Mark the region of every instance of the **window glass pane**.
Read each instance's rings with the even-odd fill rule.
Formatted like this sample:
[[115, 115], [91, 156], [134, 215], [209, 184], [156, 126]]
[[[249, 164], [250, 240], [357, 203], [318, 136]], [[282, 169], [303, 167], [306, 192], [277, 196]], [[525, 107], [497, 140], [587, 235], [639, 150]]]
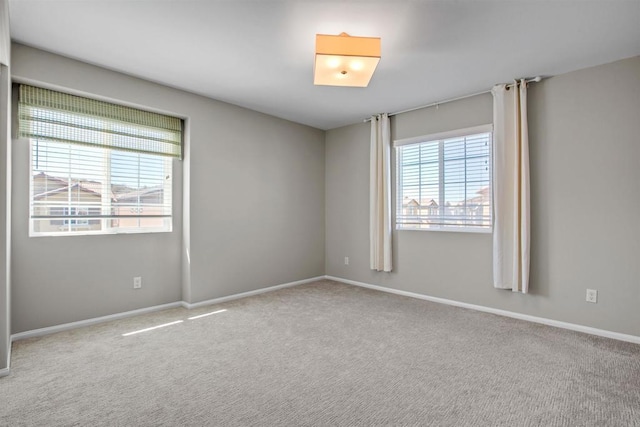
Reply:
[[31, 179], [31, 235], [80, 234], [97, 234], [127, 232], [171, 231], [171, 165], [171, 159], [161, 156], [57, 142], [32, 140], [31, 145], [32, 172]]
[[462, 182], [463, 184], [465, 181], [465, 171], [466, 173], [465, 165], [466, 163], [464, 158], [452, 160], [444, 160], [444, 180], [445, 184], [453, 184]]
[[443, 141], [444, 149], [444, 160], [464, 159], [465, 155], [465, 138], [452, 138]]
[[19, 118], [18, 134], [22, 137], [44, 140], [95, 146], [127, 151], [151, 153], [165, 156], [180, 157], [182, 141], [182, 121], [177, 118], [93, 99], [81, 97], [27, 85], [20, 85], [18, 106]]
[[180, 157], [182, 150], [182, 120], [178, 118], [27, 85], [20, 85], [18, 106], [19, 136], [30, 139], [31, 161], [30, 198], [30, 235], [64, 235], [172, 231], [172, 157]]
[[398, 229], [444, 229], [461, 228], [490, 230], [492, 218], [491, 213], [491, 132], [482, 133], [438, 140], [398, 146], [396, 150], [397, 195], [396, 206], [396, 225]]

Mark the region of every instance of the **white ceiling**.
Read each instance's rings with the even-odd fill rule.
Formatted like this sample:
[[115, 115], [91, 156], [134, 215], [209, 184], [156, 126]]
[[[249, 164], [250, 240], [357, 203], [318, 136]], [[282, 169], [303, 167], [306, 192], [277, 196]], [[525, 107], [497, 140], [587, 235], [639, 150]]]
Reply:
[[[519, 77], [550, 76], [640, 54], [640, 0], [449, 0], [325, 1], [265, 0], [260, 1], [120, 0], [10, 0], [12, 38], [18, 42], [318, 128], [327, 129], [358, 122], [374, 113], [397, 111], [489, 89], [493, 84]], [[382, 58], [368, 88], [313, 86], [313, 72], [315, 33], [338, 34], [342, 32], [357, 36], [378, 36], [382, 38]]]

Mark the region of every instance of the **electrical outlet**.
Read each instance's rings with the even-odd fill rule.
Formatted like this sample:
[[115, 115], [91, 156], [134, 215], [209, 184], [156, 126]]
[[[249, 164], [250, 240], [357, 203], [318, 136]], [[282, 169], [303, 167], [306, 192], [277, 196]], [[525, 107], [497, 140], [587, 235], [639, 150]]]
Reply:
[[597, 303], [597, 290], [587, 289], [586, 292], [586, 301], [592, 303]]
[[344, 263], [345, 265], [349, 265], [349, 257], [344, 257]]
[[133, 280], [133, 288], [136, 289], [140, 289], [142, 286], [142, 277], [134, 277]]

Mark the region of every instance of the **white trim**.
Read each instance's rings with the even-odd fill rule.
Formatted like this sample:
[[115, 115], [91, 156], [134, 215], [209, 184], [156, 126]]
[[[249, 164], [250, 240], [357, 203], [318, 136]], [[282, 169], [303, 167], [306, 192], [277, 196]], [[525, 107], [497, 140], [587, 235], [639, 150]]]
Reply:
[[175, 302], [166, 304], [143, 308], [125, 312], [78, 321], [22, 332], [11, 335], [11, 342], [15, 341], [30, 338], [42, 336], [50, 334], [83, 327], [115, 320], [168, 309], [173, 308], [180, 307], [184, 304], [181, 302]]
[[0, 378], [10, 375], [11, 360], [12, 342], [10, 336], [9, 338], [7, 353], [7, 357], [6, 361], [7, 365], [5, 368], [0, 369]]
[[179, 307], [183, 307], [187, 309], [191, 309], [209, 305], [218, 304], [224, 302], [256, 295], [281, 289], [313, 282], [325, 279], [327, 276], [318, 276], [311, 278], [297, 281], [246, 292], [227, 296], [194, 303], [189, 303], [181, 301], [160, 305], [94, 318], [58, 325], [18, 333], [11, 335], [11, 342], [24, 339], [37, 337], [96, 324], [105, 322], [139, 315], [162, 310]]
[[[11, 341], [42, 336], [54, 333], [133, 316], [182, 306], [187, 309], [191, 309], [261, 294], [281, 289], [313, 282], [325, 279], [393, 294], [440, 303], [513, 318], [594, 335], [633, 343], [640, 344], [640, 336], [624, 334], [560, 321], [467, 303], [400, 290], [370, 284], [328, 275], [324, 275], [256, 290], [208, 300], [195, 303], [188, 303], [184, 301], [165, 304], [116, 314], [27, 331], [11, 335]], [[8, 375], [10, 368], [0, 369], [0, 377]]]
[[326, 278], [326, 276], [318, 276], [311, 278], [297, 281], [274, 286], [269, 287], [227, 296], [203, 301], [195, 303], [182, 302], [182, 306], [188, 309], [198, 308], [204, 306], [217, 304], [237, 299], [248, 297], [281, 289], [318, 281]]
[[396, 140], [394, 140], [393, 145], [394, 147], [436, 141], [457, 137], [462, 137], [477, 134], [489, 133], [493, 132], [493, 124], [486, 124], [467, 128], [441, 132], [432, 134]]
[[466, 227], [457, 225], [434, 225], [427, 228], [419, 228], [407, 226], [396, 224], [396, 231], [406, 231], [449, 232], [473, 233], [488, 234], [493, 234], [493, 229], [491, 228], [470, 226]]
[[0, 368], [0, 378], [4, 376], [8, 376], [10, 374], [11, 360], [11, 354], [12, 344], [11, 337], [9, 337], [6, 364], [7, 366], [3, 368]]
[[631, 335], [614, 332], [581, 325], [550, 319], [499, 309], [467, 303], [405, 291], [360, 282], [327, 275], [326, 279], [352, 285], [389, 293], [440, 303], [494, 314], [546, 325], [580, 332], [589, 334], [633, 343], [640, 344], [640, 336]]
[[[11, 359], [12, 343], [11, 336], [9, 336], [7, 352], [7, 357], [6, 362], [7, 366], [5, 368], [1, 368], [0, 371], [0, 378], [10, 375]], [[9, 332], [7, 329], [7, 333]]]
[[0, 63], [9, 66], [11, 57], [10, 53], [11, 49], [10, 24], [10, 11], [9, 0], [0, 0]]

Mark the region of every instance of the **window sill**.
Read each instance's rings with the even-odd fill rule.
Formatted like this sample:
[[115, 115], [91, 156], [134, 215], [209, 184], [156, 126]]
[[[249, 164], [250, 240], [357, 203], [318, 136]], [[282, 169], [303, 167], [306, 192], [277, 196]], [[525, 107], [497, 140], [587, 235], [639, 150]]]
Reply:
[[108, 231], [103, 231], [93, 232], [89, 231], [75, 232], [51, 232], [53, 233], [45, 232], [29, 232], [29, 238], [33, 237], [37, 238], [42, 237], [59, 237], [82, 236], [98, 236], [111, 235], [134, 234], [147, 234], [170, 233], [174, 230], [170, 229], [166, 229], [161, 229], [132, 230]]
[[405, 227], [400, 227], [396, 226], [396, 231], [402, 231], [435, 232], [449, 232], [464, 233], [487, 234], [492, 234], [492, 228], [468, 227], [457, 227], [453, 226], [439, 227], [421, 228]]

